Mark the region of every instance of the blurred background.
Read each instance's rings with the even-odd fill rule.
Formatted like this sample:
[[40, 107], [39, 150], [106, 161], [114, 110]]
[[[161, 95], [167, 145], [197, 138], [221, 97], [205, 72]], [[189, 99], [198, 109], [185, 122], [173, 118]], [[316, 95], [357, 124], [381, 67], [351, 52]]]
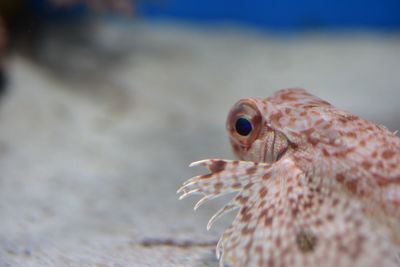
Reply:
[[227, 200], [215, 201], [193, 213], [194, 198], [180, 203], [175, 193], [181, 182], [205, 170], [191, 170], [187, 166], [190, 162], [209, 157], [232, 158], [225, 131], [225, 118], [230, 107], [240, 98], [252, 96], [266, 97], [276, 90], [291, 87], [302, 87], [333, 104], [365, 118], [385, 125], [392, 131], [400, 129], [400, 2], [396, 0], [329, 0], [325, 1], [263, 0], [242, 1], [212, 0], [0, 0], [0, 266], [217, 266], [213, 250], [218, 237], [232, 217], [228, 216], [207, 233], [205, 228], [208, 218]]

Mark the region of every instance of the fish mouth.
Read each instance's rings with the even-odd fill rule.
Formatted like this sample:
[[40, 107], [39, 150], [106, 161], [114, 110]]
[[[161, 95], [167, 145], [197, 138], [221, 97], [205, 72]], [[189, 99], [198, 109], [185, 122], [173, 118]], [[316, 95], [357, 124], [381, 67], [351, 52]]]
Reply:
[[285, 155], [288, 150], [289, 146], [289, 142], [285, 135], [278, 131], [274, 130], [270, 130], [267, 135], [266, 142], [266, 144], [264, 154], [264, 162], [272, 164], [273, 163], [279, 160]]

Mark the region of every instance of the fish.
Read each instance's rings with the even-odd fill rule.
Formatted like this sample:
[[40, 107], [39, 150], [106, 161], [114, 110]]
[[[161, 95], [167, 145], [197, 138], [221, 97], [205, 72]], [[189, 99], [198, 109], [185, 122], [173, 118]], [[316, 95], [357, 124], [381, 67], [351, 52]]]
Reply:
[[400, 266], [400, 138], [383, 126], [366, 120], [336, 107], [300, 88], [290, 88], [278, 91], [266, 98], [251, 97], [239, 100], [232, 108], [227, 117], [226, 126], [232, 150], [237, 159], [207, 159], [195, 162], [189, 166], [204, 166], [210, 173], [196, 176], [186, 181], [178, 190], [181, 199], [198, 194], [203, 196], [195, 205], [195, 209], [215, 198], [231, 193], [236, 194], [208, 221], [207, 230], [219, 218], [229, 212], [236, 211], [237, 215], [221, 236], [215, 251], [221, 267], [226, 266], [236, 267], [333, 266], [351, 267]]

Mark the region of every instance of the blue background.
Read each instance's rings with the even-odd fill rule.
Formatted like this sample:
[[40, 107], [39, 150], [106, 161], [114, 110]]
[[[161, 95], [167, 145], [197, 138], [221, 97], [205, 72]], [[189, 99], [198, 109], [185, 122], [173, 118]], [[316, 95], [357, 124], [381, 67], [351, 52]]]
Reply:
[[[218, 23], [225, 22], [249, 25], [272, 30], [294, 30], [322, 28], [327, 29], [360, 28], [375, 28], [383, 30], [400, 29], [400, 0], [307, 0], [303, 1], [289, 0], [195, 0], [139, 0], [136, 7], [138, 16], [152, 19], [169, 18], [198, 23]], [[32, 0], [37, 10], [47, 16], [58, 16], [87, 14], [86, 9], [78, 6], [67, 10], [60, 10], [49, 6], [46, 0]]]

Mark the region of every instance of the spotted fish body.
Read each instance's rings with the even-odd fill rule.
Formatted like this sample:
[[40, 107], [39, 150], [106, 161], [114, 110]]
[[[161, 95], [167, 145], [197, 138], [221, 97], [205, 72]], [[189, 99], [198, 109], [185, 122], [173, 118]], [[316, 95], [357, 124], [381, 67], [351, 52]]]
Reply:
[[[240, 160], [209, 159], [193, 163], [208, 168], [211, 173], [194, 177], [186, 182], [178, 191], [182, 193], [181, 198], [197, 193], [205, 196], [195, 205], [195, 209], [212, 198], [236, 191], [236, 196], [210, 219], [208, 229], [216, 219], [227, 212], [239, 209], [237, 216], [223, 234], [217, 246], [217, 255], [222, 266], [226, 263], [234, 267], [255, 266], [344, 266], [399, 266], [400, 238], [400, 139], [383, 126], [375, 124], [341, 110], [301, 89], [285, 89], [277, 92], [266, 99], [254, 98], [243, 99], [236, 103], [228, 115], [227, 128], [234, 153]], [[244, 130], [238, 128], [239, 119], [244, 120], [252, 127]]]

